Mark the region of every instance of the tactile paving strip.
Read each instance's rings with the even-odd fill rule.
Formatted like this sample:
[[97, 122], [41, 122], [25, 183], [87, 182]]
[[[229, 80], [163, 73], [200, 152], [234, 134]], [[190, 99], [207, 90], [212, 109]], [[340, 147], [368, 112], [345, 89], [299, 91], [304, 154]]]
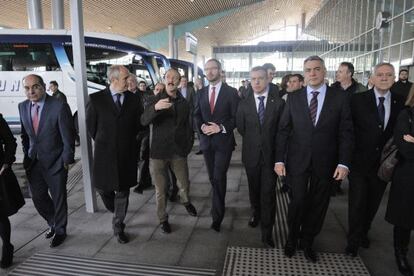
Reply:
[[303, 251], [298, 251], [294, 257], [290, 258], [285, 257], [282, 249], [268, 249], [256, 248], [234, 247], [230, 247], [227, 249], [225, 265], [223, 271], [223, 276], [229, 276], [233, 275], [242, 276], [280, 276], [368, 276], [370, 275], [362, 261], [359, 257], [351, 258], [344, 254], [332, 253], [318, 253], [319, 260], [316, 264], [308, 262], [303, 255]]

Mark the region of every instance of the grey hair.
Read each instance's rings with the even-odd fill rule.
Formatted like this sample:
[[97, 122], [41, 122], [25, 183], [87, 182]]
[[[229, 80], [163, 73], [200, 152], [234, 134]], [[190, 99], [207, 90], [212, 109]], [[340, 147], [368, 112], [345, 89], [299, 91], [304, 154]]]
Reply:
[[312, 61], [319, 61], [322, 65], [325, 70], [326, 70], [326, 68], [324, 60], [320, 57], [316, 55], [312, 55], [314, 56], [310, 56], [305, 59], [303, 63], [305, 65], [307, 62]]
[[107, 73], [107, 77], [109, 84], [112, 80], [113, 79], [118, 79], [120, 74], [121, 68], [126, 68], [122, 65], [113, 65], [108, 69]]
[[374, 75], [375, 75], [377, 70], [381, 67], [384, 66], [388, 66], [392, 68], [394, 76], [395, 74], [395, 70], [394, 66], [390, 63], [386, 62], [380, 62], [382, 63], [378, 63], [377, 66], [376, 64], [373, 70]]

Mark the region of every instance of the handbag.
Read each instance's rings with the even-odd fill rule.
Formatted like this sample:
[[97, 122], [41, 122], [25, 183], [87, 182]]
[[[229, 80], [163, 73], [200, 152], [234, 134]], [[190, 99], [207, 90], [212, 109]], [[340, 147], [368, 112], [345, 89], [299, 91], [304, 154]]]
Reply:
[[16, 177], [10, 168], [4, 171], [3, 175], [0, 176], [0, 213], [7, 216], [10, 216], [16, 213], [25, 203], [25, 201], [20, 188]]
[[387, 142], [384, 147], [381, 154], [380, 164], [377, 175], [382, 181], [389, 182], [391, 181], [394, 170], [398, 162], [398, 151], [397, 147], [394, 142], [393, 137], [391, 137]]

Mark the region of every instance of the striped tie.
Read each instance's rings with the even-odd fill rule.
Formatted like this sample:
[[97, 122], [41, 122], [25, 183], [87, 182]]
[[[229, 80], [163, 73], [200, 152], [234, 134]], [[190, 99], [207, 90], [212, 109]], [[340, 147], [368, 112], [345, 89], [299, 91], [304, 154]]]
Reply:
[[320, 92], [314, 91], [310, 93], [313, 95], [313, 96], [310, 103], [309, 107], [310, 111], [310, 115], [312, 120], [313, 125], [316, 125], [316, 119], [318, 106], [318, 102], [317, 97], [319, 93]]
[[263, 125], [264, 119], [265, 108], [264, 107], [264, 102], [265, 96], [259, 96], [258, 98], [260, 102], [259, 101], [258, 113], [260, 124]]

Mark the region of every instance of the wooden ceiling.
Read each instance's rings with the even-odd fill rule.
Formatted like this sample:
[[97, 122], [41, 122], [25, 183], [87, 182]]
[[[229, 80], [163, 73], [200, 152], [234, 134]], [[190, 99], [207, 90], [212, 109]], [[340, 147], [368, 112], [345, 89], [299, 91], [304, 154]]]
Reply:
[[[232, 12], [209, 24], [208, 30], [204, 27], [191, 31], [199, 40], [199, 51], [200, 55], [210, 56], [212, 46], [241, 44], [286, 25], [301, 24], [301, 14], [306, 12], [306, 20], [310, 19], [320, 7], [322, 0], [190, 0], [96, 0], [83, 0], [85, 31], [112, 33], [134, 38], [164, 29], [170, 24], [175, 25], [199, 19], [206, 16], [224, 11], [231, 10]], [[26, 0], [1, 0], [0, 19], [0, 26], [23, 29], [28, 28]], [[42, 0], [42, 5], [44, 28], [51, 28], [51, 0]], [[64, 0], [65, 16], [65, 28], [70, 29], [70, 13], [69, 0]], [[179, 59], [189, 59], [184, 50], [184, 41], [179, 39]], [[165, 54], [169, 52], [165, 48], [156, 50]]]

